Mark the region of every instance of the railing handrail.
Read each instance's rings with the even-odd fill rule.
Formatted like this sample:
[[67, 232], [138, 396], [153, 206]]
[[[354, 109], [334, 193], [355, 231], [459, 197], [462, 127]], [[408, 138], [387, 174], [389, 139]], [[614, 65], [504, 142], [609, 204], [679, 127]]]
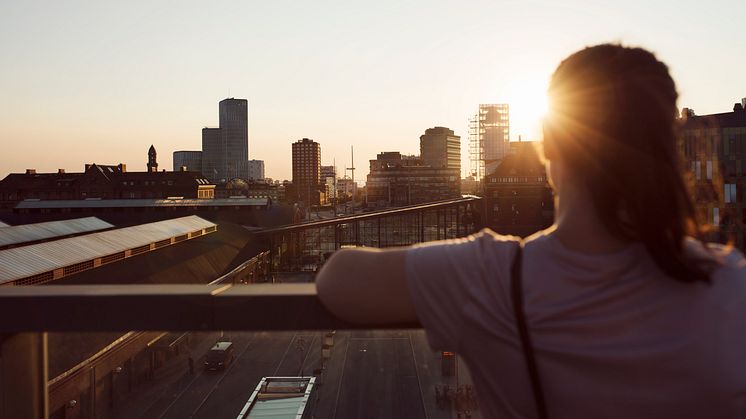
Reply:
[[419, 328], [419, 324], [352, 324], [343, 321], [330, 314], [317, 298], [315, 284], [309, 283], [298, 284], [204, 285], [60, 285], [3, 287], [0, 291], [0, 305], [6, 314], [0, 317], [0, 333], [31, 332], [115, 331], [144, 330], [156, 331], [241, 330], [273, 331], [290, 330], [331, 330], [377, 328]]
[[207, 284], [210, 285], [215, 285], [229, 282], [230, 281], [245, 270], [252, 267], [258, 263], [261, 263], [263, 259], [269, 258], [269, 251], [264, 251], [237, 266], [236, 268]]
[[380, 218], [409, 212], [413, 212], [442, 206], [445, 207], [452, 205], [468, 202], [476, 202], [481, 200], [481, 197], [468, 195], [458, 198], [431, 202], [407, 206], [386, 209], [384, 210], [358, 214], [353, 214], [345, 216], [307, 222], [301, 223], [290, 224], [273, 228], [254, 231], [253, 234], [258, 235], [271, 234], [309, 228], [315, 228], [338, 224], [343, 224], [356, 221]]

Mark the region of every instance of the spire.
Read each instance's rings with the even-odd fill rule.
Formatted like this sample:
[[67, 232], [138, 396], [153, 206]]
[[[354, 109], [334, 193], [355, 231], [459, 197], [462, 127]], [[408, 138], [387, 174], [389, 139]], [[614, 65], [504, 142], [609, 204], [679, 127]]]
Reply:
[[147, 171], [150, 172], [158, 172], [157, 154], [155, 149], [153, 145], [151, 145], [148, 151], [148, 156]]

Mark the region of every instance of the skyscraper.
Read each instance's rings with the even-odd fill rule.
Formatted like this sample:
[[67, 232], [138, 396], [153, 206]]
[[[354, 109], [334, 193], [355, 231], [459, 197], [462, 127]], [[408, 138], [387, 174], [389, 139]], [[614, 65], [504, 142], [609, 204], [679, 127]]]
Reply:
[[290, 198], [309, 205], [318, 205], [321, 199], [318, 193], [320, 185], [320, 177], [321, 157], [320, 144], [307, 138], [297, 141], [292, 144], [292, 181], [296, 196]]
[[202, 174], [214, 183], [219, 183], [222, 179], [226, 179], [223, 148], [220, 128], [210, 128], [206, 127], [202, 129]]
[[469, 148], [471, 164], [471, 174], [479, 181], [496, 168], [499, 163], [509, 152], [509, 104], [480, 104], [477, 113], [470, 121], [470, 143]]
[[424, 135], [420, 136], [420, 154], [424, 164], [436, 168], [443, 168], [458, 169], [460, 174], [460, 162], [461, 158], [460, 149], [460, 137], [454, 134], [454, 131], [444, 127], [435, 127], [426, 130]]
[[248, 178], [248, 101], [244, 99], [227, 98], [219, 102], [219, 121], [224, 152], [225, 175], [226, 179], [237, 178]]
[[249, 178], [248, 167], [248, 101], [244, 99], [227, 98], [219, 102], [219, 128], [203, 128], [202, 133], [202, 173], [210, 180], [215, 183], [224, 182], [234, 178], [241, 178], [245, 179]]

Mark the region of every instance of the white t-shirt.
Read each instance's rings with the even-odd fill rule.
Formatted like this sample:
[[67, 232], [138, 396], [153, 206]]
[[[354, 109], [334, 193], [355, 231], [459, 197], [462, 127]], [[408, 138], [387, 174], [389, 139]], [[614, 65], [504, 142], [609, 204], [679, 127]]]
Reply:
[[[746, 418], [746, 261], [740, 252], [714, 245], [713, 250], [725, 264], [714, 272], [711, 286], [704, 283], [683, 283], [663, 275], [640, 243], [611, 254], [589, 255], [570, 250], [550, 233], [539, 233], [525, 242], [522, 280], [526, 314], [549, 413], [551, 418]], [[406, 260], [407, 277], [419, 318], [434, 349], [454, 351], [461, 355], [469, 366], [480, 401], [480, 409], [486, 418], [516, 418], [537, 417], [525, 361], [516, 330], [510, 294], [510, 269], [519, 239], [485, 230], [468, 238], [417, 245], [408, 252]]]

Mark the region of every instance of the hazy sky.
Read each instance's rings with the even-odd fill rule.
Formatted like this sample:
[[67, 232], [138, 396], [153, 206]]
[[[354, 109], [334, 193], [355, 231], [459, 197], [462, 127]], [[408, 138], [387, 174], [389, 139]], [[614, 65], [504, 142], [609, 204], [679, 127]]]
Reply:
[[543, 106], [542, 93], [551, 72], [564, 56], [586, 45], [612, 41], [645, 46], [669, 64], [680, 91], [679, 107], [690, 106], [699, 114], [726, 112], [746, 93], [746, 7], [742, 1], [499, 1], [345, 1], [205, 1], [115, 2], [97, 1], [1, 2], [0, 15], [0, 177], [26, 169], [82, 171], [84, 163], [127, 164], [130, 170], [145, 170], [149, 145], [157, 147], [161, 168], [171, 169], [173, 150], [200, 150], [202, 126], [218, 126], [218, 101], [229, 96], [249, 99], [249, 157], [265, 160], [267, 176], [282, 180], [291, 176], [290, 143], [305, 136], [322, 143], [322, 164], [349, 165], [349, 145], [355, 145], [356, 179], [365, 178], [369, 160], [382, 151], [419, 152], [419, 136], [429, 127], [446, 125], [462, 137], [463, 169], [467, 168], [468, 119], [479, 103], [511, 103], [511, 138], [537, 138], [536, 112]]

